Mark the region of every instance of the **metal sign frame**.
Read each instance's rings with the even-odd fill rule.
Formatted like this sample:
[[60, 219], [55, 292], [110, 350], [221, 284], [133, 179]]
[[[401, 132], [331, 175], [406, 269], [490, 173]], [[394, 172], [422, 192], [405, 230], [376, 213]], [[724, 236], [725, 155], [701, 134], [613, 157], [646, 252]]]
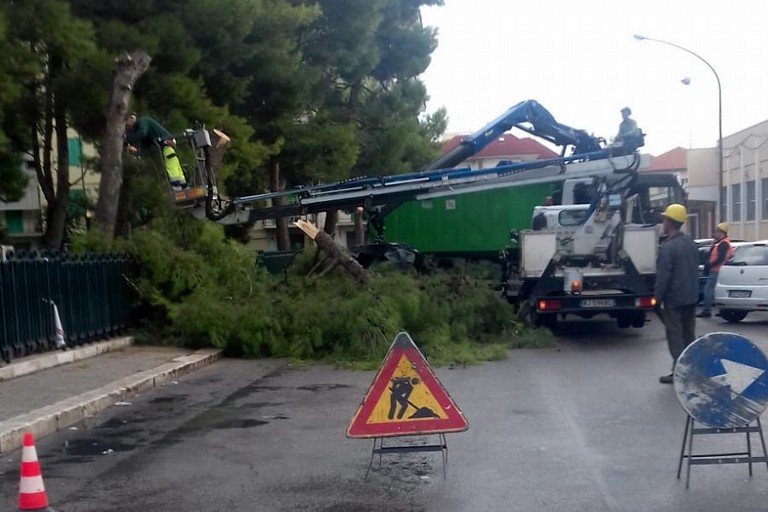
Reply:
[[[748, 464], [749, 477], [753, 476], [752, 463], [765, 463], [768, 469], [768, 453], [760, 419], [759, 417], [751, 424], [741, 427], [727, 428], [695, 427], [696, 420], [688, 414], [686, 421], [684, 436], [678, 466], [677, 479], [681, 479], [681, 473], [684, 460], [687, 461], [686, 476], [686, 490], [690, 487], [691, 465]], [[698, 435], [713, 435], [716, 434], [746, 434], [746, 452], [710, 453], [693, 454], [693, 436]], [[751, 437], [753, 433], [758, 433], [763, 455], [759, 456], [753, 455]]]

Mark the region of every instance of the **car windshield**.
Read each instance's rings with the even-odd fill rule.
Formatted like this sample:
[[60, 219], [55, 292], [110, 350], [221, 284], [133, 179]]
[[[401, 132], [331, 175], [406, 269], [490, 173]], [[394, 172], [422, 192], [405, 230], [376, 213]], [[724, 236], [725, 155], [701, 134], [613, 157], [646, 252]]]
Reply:
[[587, 209], [573, 209], [571, 210], [564, 210], [559, 213], [558, 217], [558, 221], [561, 226], [567, 227], [578, 226], [584, 223], [586, 219], [587, 215]]
[[761, 246], [743, 246], [735, 248], [733, 256], [728, 263], [728, 265], [745, 266], [764, 265], [768, 265], [768, 246], [759, 245]]

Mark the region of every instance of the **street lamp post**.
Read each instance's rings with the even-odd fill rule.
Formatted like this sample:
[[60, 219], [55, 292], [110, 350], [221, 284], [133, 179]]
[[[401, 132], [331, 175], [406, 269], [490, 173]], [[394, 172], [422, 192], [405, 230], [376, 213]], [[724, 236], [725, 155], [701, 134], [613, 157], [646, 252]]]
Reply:
[[[636, 34], [632, 37], [639, 41], [652, 41], [674, 47], [687, 53], [695, 57], [705, 64], [710, 69], [714, 75], [717, 83], [718, 91], [718, 179], [719, 187], [718, 194], [721, 193], [723, 186], [723, 143], [722, 120], [722, 92], [720, 79], [718, 74], [711, 64], [698, 54], [682, 46], [664, 40], [656, 39]], [[719, 219], [720, 215], [720, 207], [716, 213], [716, 219], [723, 220]]]

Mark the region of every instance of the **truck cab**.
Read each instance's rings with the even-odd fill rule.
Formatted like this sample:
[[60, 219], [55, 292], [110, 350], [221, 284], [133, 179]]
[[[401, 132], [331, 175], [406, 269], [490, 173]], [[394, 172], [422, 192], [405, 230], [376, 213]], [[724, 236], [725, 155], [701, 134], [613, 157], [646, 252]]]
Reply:
[[[628, 196], [637, 196], [633, 208], [631, 222], [637, 224], [656, 224], [661, 222], [661, 214], [670, 203], [685, 204], [686, 200], [686, 195], [675, 175], [666, 173], [648, 173], [638, 172], [635, 181], [628, 190]], [[555, 204], [568, 205], [589, 204], [598, 196], [594, 181], [590, 177], [565, 180], [560, 191], [555, 197]]]

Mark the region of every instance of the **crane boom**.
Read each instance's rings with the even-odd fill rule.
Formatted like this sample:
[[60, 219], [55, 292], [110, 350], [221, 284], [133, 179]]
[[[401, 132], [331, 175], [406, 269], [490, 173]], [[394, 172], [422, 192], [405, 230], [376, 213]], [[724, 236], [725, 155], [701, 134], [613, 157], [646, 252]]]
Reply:
[[[215, 188], [210, 178], [205, 192], [201, 186], [192, 199], [198, 198], [189, 209], [194, 216], [209, 219], [224, 224], [242, 224], [266, 219], [297, 216], [331, 210], [341, 210], [364, 206], [380, 218], [402, 203], [434, 194], [448, 194], [467, 193], [487, 187], [512, 187], [521, 185], [523, 177], [533, 179], [531, 173], [543, 173], [537, 177], [544, 179], [553, 174], [563, 174], [570, 165], [581, 162], [603, 162], [595, 167], [605, 170], [635, 168], [638, 162], [634, 147], [618, 146], [601, 147], [605, 140], [589, 135], [585, 130], [573, 128], [557, 122], [552, 114], [535, 100], [526, 100], [517, 104], [476, 132], [462, 140], [456, 148], [434, 161], [421, 171], [397, 175], [359, 177], [338, 182], [299, 187], [288, 190], [237, 197], [224, 201], [215, 196]], [[519, 163], [503, 163], [494, 168], [479, 170], [454, 167], [514, 127], [561, 147], [560, 157]], [[209, 138], [189, 136], [192, 145]], [[208, 148], [194, 146], [198, 154], [206, 155]], [[205, 155], [197, 161], [206, 162]], [[573, 148], [567, 156], [567, 148]]]
[[[274, 218], [305, 215], [324, 211], [350, 209], [360, 206], [371, 208], [440, 196], [468, 193], [491, 188], [507, 188], [536, 183], [556, 182], [571, 177], [582, 177], [634, 171], [643, 162], [639, 154], [614, 157], [604, 151], [594, 153], [511, 164], [475, 171], [469, 168], [445, 169], [400, 175], [353, 179], [339, 183], [260, 194], [232, 199], [233, 207], [231, 213], [218, 221], [223, 224], [238, 224]], [[280, 196], [289, 204], [246, 208], [246, 205], [271, 201]], [[198, 216], [205, 211], [197, 209], [192, 212]]]

